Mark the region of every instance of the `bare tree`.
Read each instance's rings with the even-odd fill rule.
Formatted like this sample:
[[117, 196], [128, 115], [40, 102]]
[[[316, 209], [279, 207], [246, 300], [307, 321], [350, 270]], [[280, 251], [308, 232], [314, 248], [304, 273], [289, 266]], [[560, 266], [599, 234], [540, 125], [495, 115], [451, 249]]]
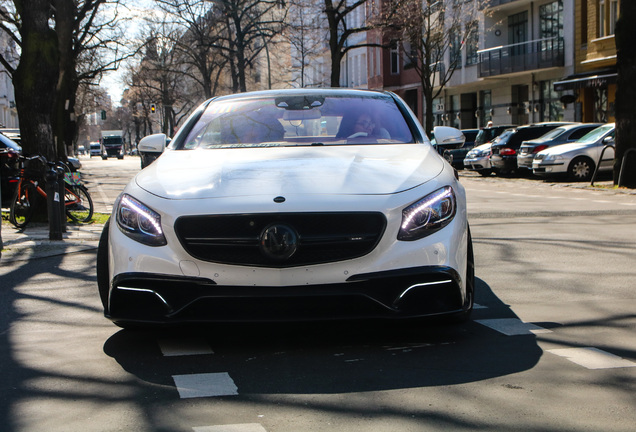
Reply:
[[[636, 3], [632, 0], [621, 0], [620, 7], [620, 17], [617, 23], [615, 36], [617, 49], [617, 70], [618, 74], [616, 98], [616, 155], [614, 169], [614, 184], [631, 188], [636, 188], [636, 107], [634, 103], [636, 99], [636, 43], [636, 28], [633, 23], [636, 19]], [[626, 161], [622, 181], [619, 185], [619, 175], [623, 159], [627, 153]]]
[[[329, 33], [328, 38], [331, 62], [331, 72], [330, 83], [331, 87], [340, 87], [341, 62], [347, 53], [354, 48], [365, 47], [381, 47], [382, 45], [371, 43], [350, 44], [350, 40], [353, 35], [367, 32], [383, 25], [380, 20], [365, 20], [364, 24], [360, 26], [353, 26], [350, 17], [355, 13], [361, 13], [365, 18], [371, 14], [374, 3], [366, 0], [324, 0], [324, 13], [327, 19]], [[391, 22], [392, 15], [388, 13], [384, 22]]]
[[325, 18], [319, 2], [304, 0], [292, 0], [289, 4], [288, 22], [285, 31], [285, 35], [292, 52], [292, 66], [293, 76], [292, 81], [294, 85], [302, 88], [307, 87], [323, 86], [327, 83], [322, 82], [322, 77], [318, 80], [311, 73], [317, 59], [324, 48], [327, 35]]
[[[32, 1], [14, 0], [3, 2], [0, 11], [0, 29], [8, 34], [20, 48], [20, 59], [17, 68], [11, 68], [12, 60], [0, 55], [0, 60], [12, 77], [16, 93], [16, 101], [25, 151], [34, 154], [41, 154], [50, 159], [65, 159], [66, 148], [72, 146], [77, 134], [77, 126], [74, 107], [78, 88], [81, 82], [98, 79], [104, 71], [115, 69], [126, 53], [116, 31], [118, 0], [38, 0]], [[106, 7], [112, 8], [108, 13], [103, 12]]]
[[219, 46], [229, 64], [232, 82], [232, 92], [247, 92], [247, 77], [246, 72], [249, 67], [254, 67], [260, 54], [275, 37], [281, 33], [286, 16], [286, 9], [285, 2], [281, 0], [218, 0], [213, 3], [225, 20], [225, 26], [220, 35]]
[[428, 132], [433, 129], [433, 100], [441, 95], [444, 88], [452, 77], [454, 72], [461, 64], [461, 51], [477, 30], [475, 23], [477, 15], [477, 2], [467, 2], [451, 0], [397, 0], [390, 5], [395, 8], [385, 12], [385, 16], [391, 16], [390, 21], [394, 27], [392, 44], [399, 50], [407, 62], [416, 72], [420, 79], [426, 111], [424, 125]]
[[33, 0], [28, 3], [18, 0], [12, 2], [5, 1], [0, 8], [0, 27], [20, 48], [19, 60], [4, 57], [6, 53], [0, 53], [0, 61], [12, 78], [15, 89], [16, 104], [20, 123], [23, 148], [26, 154], [40, 154], [50, 159], [57, 158], [53, 142], [52, 114], [56, 98], [56, 87], [59, 75], [59, 54], [57, 33], [49, 26], [49, 21], [52, 17], [52, 10], [50, 0]]
[[181, 29], [179, 37], [173, 41], [174, 49], [180, 51], [183, 64], [188, 67], [182, 69], [182, 73], [199, 86], [205, 99], [213, 97], [218, 91], [220, 78], [227, 61], [222, 55], [220, 46], [221, 42], [221, 27], [225, 25], [224, 17], [219, 13], [218, 8], [214, 8], [210, 3], [197, 0], [155, 0], [158, 7], [165, 12], [173, 24]]

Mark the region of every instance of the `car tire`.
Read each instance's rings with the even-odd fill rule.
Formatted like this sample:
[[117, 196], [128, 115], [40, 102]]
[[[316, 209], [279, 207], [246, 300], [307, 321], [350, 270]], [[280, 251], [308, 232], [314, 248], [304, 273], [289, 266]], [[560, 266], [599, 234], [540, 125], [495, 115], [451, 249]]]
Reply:
[[588, 157], [580, 156], [573, 159], [569, 165], [568, 170], [568, 176], [571, 180], [576, 181], [590, 181], [593, 175], [595, 169], [595, 165], [593, 161]]
[[107, 310], [109, 289], [109, 271], [108, 264], [109, 260], [108, 253], [108, 237], [110, 218], [103, 227], [98, 246], [96, 263], [96, 267], [98, 290], [101, 301], [105, 311]]
[[479, 170], [477, 171], [481, 176], [486, 177], [487, 177], [491, 176], [492, 172], [492, 170]]

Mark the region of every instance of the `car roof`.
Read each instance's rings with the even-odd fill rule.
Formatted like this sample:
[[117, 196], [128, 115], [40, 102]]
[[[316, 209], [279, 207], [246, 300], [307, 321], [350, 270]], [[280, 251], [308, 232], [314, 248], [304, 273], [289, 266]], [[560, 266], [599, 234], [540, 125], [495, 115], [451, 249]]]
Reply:
[[385, 91], [366, 90], [362, 89], [336, 88], [303, 88], [299, 89], [277, 89], [238, 93], [214, 97], [209, 101], [216, 101], [237, 100], [264, 97], [291, 96], [297, 95], [298, 96], [306, 95], [334, 97], [341, 97], [345, 96], [356, 97], [378, 97], [380, 94], [390, 98], [392, 93]]

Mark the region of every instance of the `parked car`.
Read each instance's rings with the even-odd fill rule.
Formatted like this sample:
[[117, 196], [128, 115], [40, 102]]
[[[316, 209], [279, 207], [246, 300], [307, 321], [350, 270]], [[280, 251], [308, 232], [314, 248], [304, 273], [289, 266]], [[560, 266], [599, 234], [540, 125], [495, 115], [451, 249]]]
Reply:
[[[404, 319], [444, 315], [464, 320], [473, 308], [474, 288], [474, 264], [464, 188], [455, 177], [455, 173], [431, 145], [420, 124], [402, 99], [392, 93], [335, 89], [296, 89], [234, 94], [208, 100], [198, 107], [168, 144], [164, 133], [144, 137], [138, 146], [141, 151], [164, 153], [134, 178], [115, 201], [110, 223], [105, 226], [98, 248], [97, 279], [105, 316], [121, 326], [209, 321], [245, 321], [328, 320], [353, 318]], [[439, 126], [434, 130], [438, 145], [459, 146], [464, 143], [460, 130]]]
[[490, 161], [490, 157], [492, 153], [492, 143], [496, 142], [503, 133], [514, 126], [506, 125], [508, 126], [498, 126], [483, 128], [476, 137], [475, 147], [467, 153], [464, 159], [464, 166], [466, 169], [475, 171], [484, 176], [490, 176], [493, 171]]
[[517, 125], [498, 125], [496, 126], [491, 126], [482, 128], [478, 134], [475, 140], [475, 146], [479, 146], [483, 144], [491, 142], [505, 131], [509, 129], [517, 127]]
[[465, 129], [461, 131], [465, 137], [465, 142], [463, 146], [457, 149], [450, 149], [445, 151], [443, 155], [451, 164], [455, 168], [460, 170], [464, 168], [464, 159], [467, 153], [473, 148], [475, 144], [475, 140], [479, 132], [479, 129]]
[[533, 163], [533, 173], [539, 176], [566, 176], [572, 180], [579, 181], [590, 181], [601, 156], [604, 146], [611, 146], [604, 152], [602, 161], [600, 161], [599, 172], [613, 171], [615, 151], [614, 147], [615, 123], [608, 123], [593, 130], [574, 143], [563, 144], [551, 147], [536, 154]]
[[0, 133], [0, 182], [2, 207], [8, 207], [18, 181], [17, 173], [17, 165], [18, 157], [22, 152], [22, 147], [2, 133]]
[[94, 156], [101, 156], [101, 146], [99, 142], [91, 142], [89, 145], [90, 156], [91, 158]]
[[576, 141], [594, 129], [602, 125], [601, 123], [581, 123], [558, 127], [538, 138], [522, 142], [517, 157], [517, 165], [519, 169], [523, 169], [532, 170], [532, 165], [534, 157], [537, 153], [550, 147], [557, 145]]
[[492, 145], [492, 153], [490, 160], [493, 171], [497, 174], [506, 174], [517, 170], [517, 154], [522, 142], [538, 138], [558, 127], [575, 123], [567, 122], [544, 122], [521, 126], [507, 130], [500, 136], [498, 142]]

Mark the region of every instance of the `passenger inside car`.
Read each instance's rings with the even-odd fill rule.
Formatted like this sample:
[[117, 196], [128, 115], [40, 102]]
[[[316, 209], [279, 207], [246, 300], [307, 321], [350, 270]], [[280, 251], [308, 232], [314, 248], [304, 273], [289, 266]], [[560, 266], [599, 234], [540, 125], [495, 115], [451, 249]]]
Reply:
[[385, 128], [380, 126], [380, 122], [369, 112], [363, 111], [352, 115], [345, 115], [343, 118], [338, 132], [335, 138], [340, 138], [353, 139], [361, 137], [369, 137], [379, 139], [391, 139], [389, 132]]

